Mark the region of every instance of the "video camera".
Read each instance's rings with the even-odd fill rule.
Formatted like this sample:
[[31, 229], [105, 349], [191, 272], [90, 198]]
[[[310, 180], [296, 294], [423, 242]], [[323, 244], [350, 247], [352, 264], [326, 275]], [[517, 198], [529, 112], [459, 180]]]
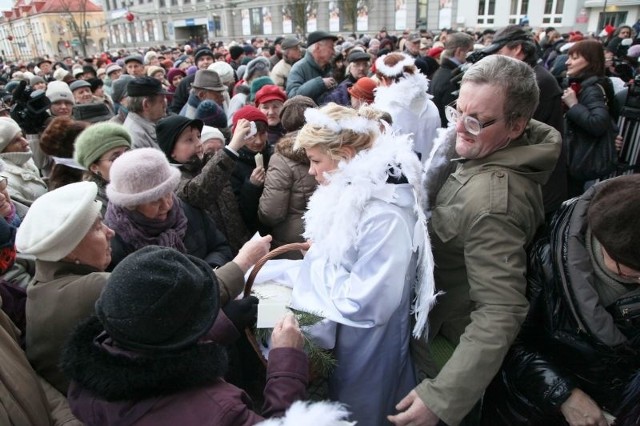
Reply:
[[13, 92], [13, 105], [10, 112], [11, 117], [23, 130], [27, 134], [36, 134], [43, 130], [44, 124], [49, 117], [48, 110], [50, 102], [43, 90], [38, 90], [34, 91], [27, 85], [26, 81], [21, 81], [19, 85]]

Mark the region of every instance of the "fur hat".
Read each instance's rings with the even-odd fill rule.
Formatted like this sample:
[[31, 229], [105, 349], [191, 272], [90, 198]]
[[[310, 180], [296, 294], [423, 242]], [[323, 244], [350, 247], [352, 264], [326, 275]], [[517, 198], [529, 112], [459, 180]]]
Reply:
[[99, 215], [102, 203], [95, 200], [98, 190], [97, 185], [92, 182], [78, 182], [69, 184], [44, 194], [33, 202], [17, 232], [16, 241], [17, 249], [23, 253], [33, 255], [37, 259], [47, 261], [59, 261], [73, 251], [91, 228]]
[[222, 61], [216, 61], [208, 67], [208, 69], [216, 72], [219, 76], [223, 84], [229, 84], [235, 82], [235, 76], [233, 68], [227, 63]]
[[167, 159], [171, 162], [175, 162], [172, 157], [172, 153], [177, 140], [184, 130], [190, 127], [194, 127], [201, 131], [203, 127], [203, 122], [198, 119], [190, 119], [184, 116], [176, 115], [171, 115], [158, 121], [156, 128], [157, 142], [161, 149], [165, 154]]
[[592, 233], [602, 245], [613, 260], [627, 267], [640, 271], [640, 190], [640, 175], [634, 174], [607, 180], [595, 186], [595, 193], [589, 205], [588, 214], [588, 222]]
[[195, 118], [201, 120], [206, 125], [218, 128], [226, 128], [228, 121], [225, 111], [215, 102], [211, 100], [205, 100], [200, 102], [196, 110]]
[[3, 152], [16, 136], [22, 133], [22, 130], [18, 124], [12, 119], [8, 117], [0, 117], [0, 152]]
[[119, 124], [107, 122], [103, 122], [92, 125], [81, 133], [75, 142], [74, 159], [77, 163], [87, 169], [106, 152], [117, 147], [125, 147], [130, 148], [132, 143], [131, 137], [126, 128]]
[[52, 156], [64, 158], [73, 158], [75, 141], [82, 131], [88, 127], [88, 123], [82, 121], [78, 121], [66, 116], [55, 117], [48, 125], [41, 136], [40, 142], [40, 146], [43, 152]]
[[281, 123], [287, 132], [295, 131], [301, 129], [305, 123], [304, 111], [309, 108], [318, 108], [317, 104], [311, 98], [301, 95], [297, 95], [292, 98], [288, 99], [283, 105], [280, 115]]
[[75, 100], [72, 92], [68, 84], [62, 81], [53, 81], [48, 84], [46, 92], [46, 97], [53, 103], [60, 101], [66, 101], [75, 104]]
[[147, 52], [146, 53], [144, 57], [144, 63], [145, 65], [149, 65], [151, 62], [153, 60], [158, 58], [158, 54], [154, 51], [151, 50]]
[[262, 121], [266, 125], [268, 125], [268, 121], [266, 115], [256, 107], [250, 105], [246, 105], [235, 112], [233, 117], [232, 124], [232, 131], [234, 131], [237, 123], [240, 119], [245, 119], [249, 121]]
[[212, 326], [218, 314], [220, 306], [218, 283], [211, 267], [204, 261], [193, 256], [183, 254], [173, 249], [156, 246], [147, 246], [129, 255], [117, 265], [109, 277], [106, 285], [95, 305], [97, 315], [104, 328], [111, 338], [121, 346], [132, 350], [174, 351], [196, 343]]
[[140, 148], [126, 152], [115, 161], [110, 170], [110, 182], [106, 189], [109, 202], [117, 206], [132, 207], [156, 200], [174, 191], [178, 186], [181, 174], [178, 169], [170, 165], [163, 152], [155, 148]]

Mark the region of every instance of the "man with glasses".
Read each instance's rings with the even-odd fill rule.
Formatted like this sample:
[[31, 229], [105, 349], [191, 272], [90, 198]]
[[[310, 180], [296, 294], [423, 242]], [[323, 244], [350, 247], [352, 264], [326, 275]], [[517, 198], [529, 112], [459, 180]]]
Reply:
[[608, 180], [593, 186], [580, 197], [565, 203], [556, 217], [550, 236], [539, 241], [531, 251], [528, 281], [531, 310], [516, 341], [507, 356], [501, 370], [488, 389], [483, 403], [483, 416], [487, 425], [519, 425], [524, 418], [531, 424], [585, 424], [606, 426], [611, 418], [606, 411], [624, 415], [618, 410], [628, 389], [632, 374], [640, 369], [640, 340], [640, 190], [640, 175], [635, 174]]
[[[555, 129], [531, 119], [537, 105], [539, 92], [532, 69], [524, 62], [494, 54], [474, 64], [464, 75], [457, 103], [447, 108], [449, 119], [456, 124], [436, 142], [436, 157], [426, 164], [426, 182], [431, 218], [429, 225], [435, 264], [434, 276], [437, 290], [443, 291], [429, 315], [429, 335], [415, 341], [412, 348], [419, 379], [425, 379], [396, 406], [400, 413], [390, 419], [397, 425], [436, 425], [441, 420], [450, 425], [458, 425], [480, 399], [485, 389], [499, 368], [528, 311], [528, 303], [525, 296], [526, 250], [545, 218], [540, 187], [549, 177], [560, 151], [561, 136]], [[428, 347], [437, 336], [456, 346], [449, 358], [441, 361], [442, 368], [436, 367]]]

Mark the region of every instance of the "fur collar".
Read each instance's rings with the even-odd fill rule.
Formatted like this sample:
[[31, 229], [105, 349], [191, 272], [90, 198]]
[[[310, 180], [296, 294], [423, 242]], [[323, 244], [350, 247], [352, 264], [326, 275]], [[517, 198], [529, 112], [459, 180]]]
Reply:
[[370, 149], [362, 151], [348, 162], [340, 162], [336, 171], [327, 176], [329, 183], [319, 186], [310, 199], [307, 212], [304, 217], [305, 223], [304, 238], [313, 240], [314, 248], [327, 259], [329, 265], [339, 265], [344, 256], [356, 240], [358, 227], [368, 202], [374, 198], [381, 199], [389, 203], [397, 203], [399, 198], [398, 186], [387, 182], [391, 179], [405, 177], [411, 186], [414, 197], [413, 208], [418, 218], [414, 235], [414, 250], [419, 250], [418, 271], [418, 281], [415, 288], [416, 300], [413, 310], [417, 315], [417, 323], [413, 333], [420, 336], [426, 327], [426, 316], [435, 300], [433, 277], [433, 261], [429, 239], [426, 229], [426, 221], [422, 208], [423, 193], [420, 179], [422, 168], [421, 163], [413, 151], [411, 135], [394, 134], [388, 128], [386, 133], [381, 134]]
[[454, 124], [450, 123], [449, 127], [445, 129], [438, 129], [438, 133], [429, 157], [425, 163], [422, 179], [426, 194], [423, 207], [427, 217], [430, 217], [431, 209], [435, 205], [437, 194], [448, 178], [450, 174], [454, 172], [457, 164], [458, 163], [450, 161], [458, 156], [455, 150], [456, 133]]
[[67, 376], [85, 389], [108, 401], [138, 400], [163, 396], [209, 384], [225, 374], [228, 362], [225, 349], [217, 344], [208, 344], [194, 345], [180, 351], [165, 353], [159, 352], [149, 356], [133, 352], [119, 350], [122, 354], [111, 353], [94, 340], [104, 330], [98, 318], [93, 316], [83, 322], [75, 329], [63, 351], [61, 358], [61, 367]]
[[304, 150], [305, 149], [294, 150], [293, 148], [298, 131], [288, 133], [281, 138], [275, 146], [275, 151], [281, 155], [293, 161], [307, 165], [309, 164], [309, 161]]
[[307, 424], [312, 424], [315, 426], [352, 426], [357, 422], [350, 422], [346, 420], [349, 416], [349, 412], [346, 407], [339, 403], [327, 401], [309, 402], [295, 401], [282, 418], [275, 418], [267, 419], [256, 426], [295, 426]]

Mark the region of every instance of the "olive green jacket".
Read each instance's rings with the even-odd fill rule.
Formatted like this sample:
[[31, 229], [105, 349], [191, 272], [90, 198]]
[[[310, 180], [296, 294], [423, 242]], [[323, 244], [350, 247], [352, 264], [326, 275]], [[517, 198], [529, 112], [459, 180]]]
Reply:
[[436, 267], [434, 272], [437, 289], [443, 291], [429, 317], [431, 339], [440, 333], [457, 346], [452, 356], [434, 378], [424, 380], [416, 389], [421, 399], [435, 414], [449, 425], [457, 425], [480, 398], [500, 366], [528, 311], [528, 304], [525, 295], [526, 251], [544, 218], [541, 187], [550, 176], [560, 152], [561, 135], [551, 127], [532, 120], [521, 137], [511, 142], [507, 147], [481, 159], [461, 161], [437, 193], [429, 228]]

